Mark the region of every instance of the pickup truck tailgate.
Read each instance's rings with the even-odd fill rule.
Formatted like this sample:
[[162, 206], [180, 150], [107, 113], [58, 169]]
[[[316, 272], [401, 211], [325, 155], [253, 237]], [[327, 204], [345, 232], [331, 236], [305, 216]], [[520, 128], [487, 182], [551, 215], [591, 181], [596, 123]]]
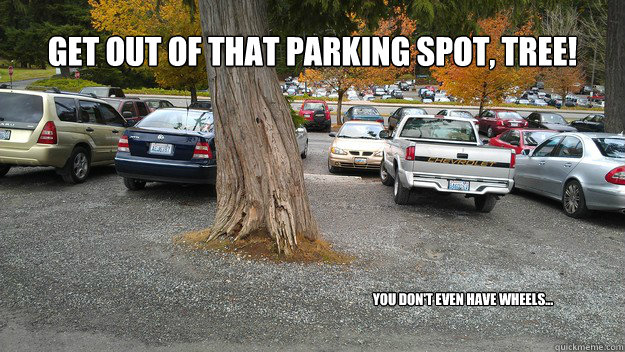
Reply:
[[455, 145], [431, 143], [415, 143], [415, 159], [412, 163], [412, 172], [422, 174], [430, 174], [456, 176], [460, 178], [488, 178], [511, 179], [512, 177], [510, 166], [512, 151], [506, 149], [476, 146]]

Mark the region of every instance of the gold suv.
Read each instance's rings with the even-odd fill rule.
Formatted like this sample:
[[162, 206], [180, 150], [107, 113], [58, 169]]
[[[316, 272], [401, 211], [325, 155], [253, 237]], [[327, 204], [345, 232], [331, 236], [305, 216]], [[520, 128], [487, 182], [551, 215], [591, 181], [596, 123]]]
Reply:
[[128, 124], [114, 108], [104, 101], [84, 95], [68, 93], [58, 93], [12, 90], [0, 90], [0, 177], [5, 176], [12, 166], [54, 166], [65, 181], [72, 184], [84, 182], [92, 166], [113, 164], [119, 138]]

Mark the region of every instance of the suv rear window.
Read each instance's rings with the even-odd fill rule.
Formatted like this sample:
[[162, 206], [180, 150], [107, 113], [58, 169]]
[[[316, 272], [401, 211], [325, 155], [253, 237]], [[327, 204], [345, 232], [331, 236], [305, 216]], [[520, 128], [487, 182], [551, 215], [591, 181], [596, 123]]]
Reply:
[[16, 93], [0, 93], [0, 126], [6, 122], [11, 122], [20, 123], [14, 127], [30, 128], [34, 128], [43, 117], [43, 98], [37, 95], [33, 95]]
[[410, 118], [405, 124], [400, 137], [448, 141], [461, 142], [477, 142], [476, 136], [471, 122], [462, 120], [449, 120], [438, 118]]

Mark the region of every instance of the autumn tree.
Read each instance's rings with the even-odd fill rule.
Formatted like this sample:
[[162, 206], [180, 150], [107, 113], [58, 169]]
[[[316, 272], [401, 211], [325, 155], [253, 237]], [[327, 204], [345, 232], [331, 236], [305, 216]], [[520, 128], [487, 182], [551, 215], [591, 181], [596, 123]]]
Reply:
[[[505, 49], [498, 39], [505, 33], [512, 30], [508, 18], [504, 12], [493, 17], [479, 21], [480, 35], [490, 36], [491, 41], [486, 50], [486, 66], [478, 67], [476, 63], [476, 54], [474, 49], [472, 64], [466, 67], [460, 67], [453, 64], [453, 59], [449, 59], [443, 67], [435, 67], [431, 69], [433, 77], [442, 83], [442, 89], [468, 103], [478, 102], [480, 107], [480, 114], [488, 101], [500, 101], [507, 95], [513, 93], [517, 87], [525, 87], [533, 82], [537, 73], [537, 69], [531, 68], [505, 67]], [[528, 22], [521, 28], [514, 33], [518, 35], [531, 35], [532, 22]], [[496, 64], [494, 68], [490, 69], [488, 64], [491, 59], [495, 60]]]
[[580, 87], [584, 82], [582, 69], [578, 66], [573, 67], [550, 67], [542, 69], [541, 74], [544, 80], [545, 86], [553, 89], [556, 93], [560, 94], [563, 100], [563, 102], [567, 95], [572, 93]]
[[[198, 65], [194, 67], [189, 66], [175, 67], [171, 66], [168, 61], [167, 41], [174, 36], [200, 36], [201, 32], [198, 12], [188, 10], [183, 0], [157, 0], [137, 1], [115, 0], [88, 0], [92, 7], [92, 14], [93, 24], [96, 29], [110, 32], [114, 35], [124, 36], [162, 36], [163, 44], [159, 46], [159, 61], [157, 67], [150, 67], [159, 85], [165, 88], [181, 88], [188, 89], [191, 93], [191, 101], [197, 101], [197, 86], [206, 82], [206, 66], [203, 55], [198, 56]], [[193, 6], [194, 11], [198, 7]]]

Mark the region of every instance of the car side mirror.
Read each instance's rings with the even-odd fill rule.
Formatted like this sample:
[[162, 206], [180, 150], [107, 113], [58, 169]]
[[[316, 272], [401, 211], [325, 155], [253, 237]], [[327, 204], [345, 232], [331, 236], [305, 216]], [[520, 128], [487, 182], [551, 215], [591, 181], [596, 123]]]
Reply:
[[336, 132], [330, 132], [329, 135], [331, 137], [336, 137], [337, 136]]
[[387, 130], [383, 130], [379, 132], [379, 137], [382, 139], [390, 139], [391, 137], [391, 135], [389, 131]]
[[124, 111], [122, 114], [122, 116], [126, 119], [132, 119], [133, 116], [131, 112], [129, 111]]

